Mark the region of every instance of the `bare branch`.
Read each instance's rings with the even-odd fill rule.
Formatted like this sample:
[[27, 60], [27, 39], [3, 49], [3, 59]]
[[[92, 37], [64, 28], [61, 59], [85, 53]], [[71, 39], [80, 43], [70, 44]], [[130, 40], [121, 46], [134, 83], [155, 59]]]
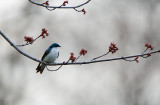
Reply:
[[54, 70], [49, 69], [46, 65], [46, 68], [49, 72], [50, 71], [57, 71], [64, 65], [61, 65], [61, 66]]
[[[138, 62], [138, 56], [137, 56], [133, 59], [128, 59], [123, 57], [122, 56], [123, 60], [130, 62], [136, 61], [138, 64], [139, 60]], [[144, 58], [144, 57], [143, 56], [143, 58]]]
[[142, 54], [146, 52], [148, 49], [147, 47], [142, 53]]
[[75, 60], [74, 62], [75, 62], [83, 55], [79, 55]]
[[[49, 69], [46, 65], [46, 69], [49, 71], [57, 71], [61, 68], [62, 68], [63, 65], [59, 65], [61, 66], [57, 68], [58, 69], [53, 70]], [[69, 64], [67, 63], [71, 60], [70, 59], [65, 63], [65, 62], [64, 60], [63, 64]]]
[[92, 61], [102, 57], [108, 54], [109, 54], [109, 50], [108, 52], [102, 55], [92, 59]]

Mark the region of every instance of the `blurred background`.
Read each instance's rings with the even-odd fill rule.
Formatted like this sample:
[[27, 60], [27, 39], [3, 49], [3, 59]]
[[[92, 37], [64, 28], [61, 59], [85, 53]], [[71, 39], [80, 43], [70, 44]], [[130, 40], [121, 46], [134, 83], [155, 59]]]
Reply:
[[[40, 60], [44, 52], [51, 44], [55, 42], [61, 45], [60, 51], [60, 55], [56, 62], [67, 61], [70, 55], [70, 52], [74, 52], [76, 57], [82, 48], [87, 49], [88, 53], [78, 61], [86, 61], [103, 54], [106, 53], [111, 42], [116, 43], [119, 49], [114, 55], [110, 54], [103, 58], [109, 58], [118, 57], [142, 53], [145, 49], [144, 44], [147, 43], [154, 45], [154, 49], [160, 49], [160, 28], [160, 0], [105, 0], [101, 1], [97, 0], [93, 0], [89, 3], [78, 10], [85, 8], [87, 13], [84, 15], [71, 9], [59, 9], [52, 11], [48, 11], [44, 8], [32, 4], [27, 0], [1, 0], [0, 7], [0, 30], [6, 34], [15, 44], [24, 44], [24, 36], [32, 36], [35, 38], [41, 33], [41, 29], [44, 28], [48, 29], [49, 36], [42, 40], [41, 38], [31, 45], [25, 47], [21, 47], [20, 49], [30, 55]], [[114, 61], [84, 65], [68, 66], [63, 66], [59, 71], [55, 72], [44, 71], [42, 75], [36, 73], [36, 68], [38, 63], [27, 58], [18, 53], [14, 48], [10, 46], [8, 42], [0, 36], [0, 105], [160, 105], [160, 58], [159, 54], [155, 54], [146, 59], [139, 58], [140, 63], [123, 61]], [[68, 6], [77, 5], [86, 1], [87, 0], [79, 0], [73, 1], [69, 0]], [[50, 5], [61, 5], [64, 0], [50, 1]], [[42, 3], [46, 0], [34, 0]], [[51, 66], [50, 69], [56, 69], [57, 67]]]

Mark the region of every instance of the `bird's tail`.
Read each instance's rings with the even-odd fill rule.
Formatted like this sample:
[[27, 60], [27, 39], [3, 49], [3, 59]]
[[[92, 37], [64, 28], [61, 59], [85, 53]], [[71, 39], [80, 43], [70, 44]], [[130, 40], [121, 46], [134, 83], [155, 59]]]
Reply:
[[40, 72], [41, 75], [44, 69], [45, 69], [46, 65], [39, 63], [39, 64], [36, 69], [38, 71], [36, 73]]

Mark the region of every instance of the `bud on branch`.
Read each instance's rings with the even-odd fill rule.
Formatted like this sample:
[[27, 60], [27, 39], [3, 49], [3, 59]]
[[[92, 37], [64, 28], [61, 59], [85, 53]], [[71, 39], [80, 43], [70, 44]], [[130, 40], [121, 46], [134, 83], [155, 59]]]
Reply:
[[[153, 50], [153, 46], [148, 44], [149, 45], [145, 44], [145, 48], [146, 46], [147, 48], [148, 49], [143, 52], [144, 53], [138, 54], [127, 56], [118, 57], [114, 58], [106, 59], [95, 60], [99, 58], [98, 57], [97, 58], [93, 60], [86, 61], [80, 62], [76, 62], [77, 58], [79, 58], [81, 56], [86, 54], [87, 52], [87, 50], [82, 49], [79, 53], [79, 57], [76, 58], [74, 55], [74, 53], [71, 53], [71, 55], [69, 59], [65, 64], [64, 60], [62, 63], [48, 63], [37, 59], [25, 53], [16, 46], [5, 34], [0, 31], [0, 35], [13, 47], [21, 54], [33, 60], [49, 66], [53, 66], [62, 65], [57, 69], [55, 71], [59, 70], [62, 66], [63, 65], [77, 65], [88, 64], [100, 62], [112, 61], [116, 60], [120, 60], [131, 61], [129, 62], [134, 61], [136, 61], [138, 64], [139, 60], [138, 59], [139, 57], [146, 58], [150, 57], [151, 55], [156, 53], [160, 53], [160, 50], [150, 51], [152, 52], [145, 52], [149, 49], [149, 50]], [[119, 48], [115, 45], [117, 44], [111, 43], [111, 45], [109, 47], [109, 51], [105, 54], [103, 55], [106, 55], [111, 52], [111, 53], [115, 53], [118, 49]], [[27, 38], [25, 39], [29, 41], [30, 38], [25, 37]], [[128, 60], [132, 58], [133, 58], [135, 59], [132, 60]], [[71, 59], [71, 63], [69, 62]], [[100, 56], [99, 59], [101, 57], [103, 56]], [[46, 32], [45, 30], [44, 32]]]
[[47, 1], [43, 3], [38, 3], [34, 1], [30, 0], [29, 0], [31, 3], [36, 5], [44, 7], [48, 10], [51, 11], [57, 9], [73, 9], [78, 12], [83, 12], [83, 14], [87, 14], [86, 13], [85, 9], [79, 10], [76, 9], [85, 5], [91, 1], [92, 0], [89, 0], [83, 3], [76, 6], [72, 6], [68, 7], [66, 5], [70, 3], [67, 1], [65, 1], [61, 4], [63, 5], [57, 6], [50, 6], [49, 1], [47, 0]]

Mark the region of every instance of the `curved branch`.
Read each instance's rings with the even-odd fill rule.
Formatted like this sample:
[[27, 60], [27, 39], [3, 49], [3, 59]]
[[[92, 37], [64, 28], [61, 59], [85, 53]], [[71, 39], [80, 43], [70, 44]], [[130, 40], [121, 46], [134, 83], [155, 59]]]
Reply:
[[67, 7], [65, 6], [50, 6], [38, 3], [31, 0], [28, 1], [36, 5], [48, 8], [58, 8], [65, 9], [63, 8], [68, 9], [78, 8], [90, 2], [91, 0], [86, 1], [86, 2], [76, 6]]
[[0, 31], [1, 36], [9, 43], [10, 43], [10, 45], [16, 49], [19, 53], [37, 62], [39, 62], [49, 66], [65, 65], [75, 65], [88, 64], [102, 62], [111, 61], [120, 60], [124, 60], [130, 58], [140, 57], [144, 58], [144, 56], [147, 56], [148, 54], [152, 55], [150, 54], [160, 53], [160, 50], [157, 50], [153, 51], [140, 54], [133, 55], [127, 56], [118, 57], [114, 58], [104, 59], [91, 61], [77, 62], [70, 63], [68, 62], [64, 63], [66, 62], [60, 63], [47, 63], [37, 59], [25, 53], [18, 48], [5, 34]]
[[47, 64], [47, 63], [42, 61], [30, 56], [30, 55], [27, 54], [20, 50], [8, 37], [2, 32], [1, 31], [0, 29], [0, 33], [3, 38], [13, 47], [21, 54], [35, 61], [45, 64]]
[[54, 70], [49, 69], [46, 65], [46, 68], [49, 72], [50, 71], [57, 71], [64, 65], [61, 65], [61, 66]]

